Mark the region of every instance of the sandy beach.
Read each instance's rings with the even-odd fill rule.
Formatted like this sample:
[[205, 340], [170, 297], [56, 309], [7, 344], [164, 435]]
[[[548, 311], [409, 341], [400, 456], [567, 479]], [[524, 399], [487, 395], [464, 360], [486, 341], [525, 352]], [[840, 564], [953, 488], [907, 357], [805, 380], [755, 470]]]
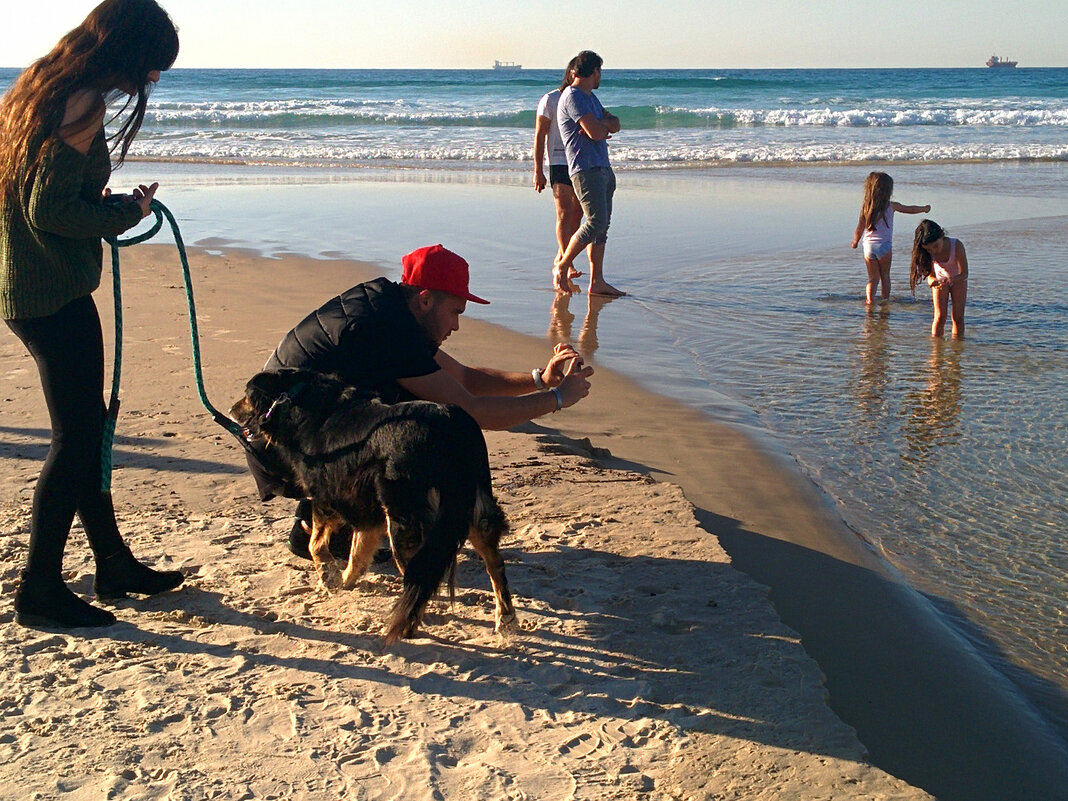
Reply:
[[[0, 431], [3, 522], [0, 538], [0, 623], [3, 627], [0, 798], [627, 798], [926, 798], [928, 794], [872, 765], [856, 733], [828, 707], [821, 669], [773, 609], [765, 588], [738, 571], [699, 515], [744, 520], [763, 501], [722, 485], [698, 513], [679, 487], [685, 460], [674, 471], [634, 457], [664, 432], [646, 425], [651, 416], [680, 427], [679, 409], [603, 371], [587, 406], [542, 419], [520, 431], [488, 433], [495, 487], [514, 529], [503, 549], [523, 631], [509, 642], [494, 636], [488, 579], [471, 551], [462, 558], [456, 606], [434, 602], [421, 637], [387, 650], [380, 630], [399, 583], [393, 567], [380, 567], [354, 591], [330, 595], [318, 588], [310, 566], [282, 546], [292, 510], [288, 502], [259, 503], [235, 443], [207, 417], [196, 400], [182, 290], [175, 281], [171, 248], [142, 246], [124, 253], [125, 341], [123, 404], [116, 441], [114, 490], [120, 523], [137, 555], [187, 574], [183, 588], [160, 598], [116, 603], [119, 625], [95, 634], [27, 630], [13, 624], [12, 594], [25, 554], [30, 496], [49, 435], [33, 363], [10, 332], [0, 333], [0, 370], [5, 378]], [[226, 407], [288, 326], [334, 290], [376, 273], [370, 266], [229, 253], [193, 256], [208, 395]], [[462, 359], [503, 352], [525, 364], [548, 345], [467, 320], [451, 350]], [[737, 435], [723, 428], [708, 456], [748, 480], [776, 487], [780, 473]], [[90, 594], [93, 562], [77, 524], [64, 562], [72, 588]], [[785, 521], [797, 517], [793, 495], [785, 491], [766, 513]], [[97, 300], [108, 319], [106, 288]]]

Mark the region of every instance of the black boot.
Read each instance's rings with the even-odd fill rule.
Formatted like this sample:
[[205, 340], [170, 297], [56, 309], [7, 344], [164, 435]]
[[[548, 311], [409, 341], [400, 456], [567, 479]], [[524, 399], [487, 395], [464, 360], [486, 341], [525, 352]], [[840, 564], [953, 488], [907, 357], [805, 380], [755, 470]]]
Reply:
[[288, 549], [295, 555], [304, 559], [312, 559], [309, 549], [312, 520], [312, 505], [310, 500], [302, 499], [298, 504], [294, 514], [294, 518], [287, 545]]
[[[288, 549], [296, 556], [308, 560], [312, 558], [309, 550], [312, 522], [312, 501], [303, 498], [298, 504], [287, 544]], [[353, 534], [351, 527], [345, 526], [334, 531], [329, 544], [330, 553], [337, 559], [348, 560]]]
[[99, 627], [111, 626], [117, 620], [111, 612], [89, 604], [70, 591], [60, 579], [40, 580], [23, 570], [20, 585], [16, 591], [14, 602], [16, 623], [26, 627], [65, 628]]
[[179, 571], [156, 571], [137, 561], [128, 548], [124, 546], [122, 550], [106, 558], [98, 558], [94, 587], [97, 597], [103, 599], [117, 599], [127, 597], [128, 593], [155, 595], [175, 588], [181, 584], [185, 576]]

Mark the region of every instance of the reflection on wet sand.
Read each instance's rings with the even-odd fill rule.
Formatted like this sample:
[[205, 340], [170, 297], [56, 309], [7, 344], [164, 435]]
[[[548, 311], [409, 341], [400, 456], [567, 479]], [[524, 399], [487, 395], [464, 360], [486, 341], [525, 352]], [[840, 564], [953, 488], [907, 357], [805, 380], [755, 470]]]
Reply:
[[572, 331], [575, 315], [568, 309], [574, 295], [567, 293], [557, 293], [552, 303], [550, 321], [547, 336], [554, 345], [560, 343], [573, 343], [585, 360], [590, 361], [598, 348], [597, 329], [599, 315], [602, 309], [617, 298], [607, 296], [586, 294], [587, 305], [586, 314], [576, 342], [572, 341]]
[[550, 320], [547, 336], [553, 345], [572, 342], [572, 326], [574, 319], [574, 314], [568, 309], [572, 297], [571, 293], [555, 293], [553, 302], [551, 307]]
[[904, 432], [909, 451], [902, 454], [902, 458], [919, 469], [923, 468], [937, 448], [956, 442], [961, 437], [959, 421], [962, 403], [962, 383], [961, 356], [964, 344], [961, 340], [944, 341], [938, 338], [932, 338], [930, 356], [927, 363], [928, 375], [926, 385], [906, 392], [903, 412], [906, 416]]
[[858, 355], [853, 391], [859, 410], [860, 424], [867, 430], [885, 425], [886, 405], [885, 393], [887, 388], [890, 350], [887, 337], [890, 312], [888, 304], [881, 304], [871, 307], [865, 319], [863, 334]]

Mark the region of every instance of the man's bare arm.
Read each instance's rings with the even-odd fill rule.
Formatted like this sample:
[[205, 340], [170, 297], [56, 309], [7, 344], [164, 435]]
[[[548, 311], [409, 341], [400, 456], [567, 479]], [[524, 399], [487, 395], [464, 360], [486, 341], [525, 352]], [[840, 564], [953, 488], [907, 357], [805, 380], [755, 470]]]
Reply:
[[[466, 367], [440, 351], [438, 361], [442, 369], [426, 376], [401, 379], [397, 382], [418, 398], [439, 403], [451, 403], [459, 406], [469, 413], [482, 428], [490, 430], [505, 429], [574, 404], [589, 394], [589, 378], [594, 368], [583, 366], [574, 358], [554, 391], [532, 392], [533, 382], [531, 375]], [[495, 387], [509, 391], [494, 395], [475, 395], [460, 380], [472, 381], [477, 388]]]

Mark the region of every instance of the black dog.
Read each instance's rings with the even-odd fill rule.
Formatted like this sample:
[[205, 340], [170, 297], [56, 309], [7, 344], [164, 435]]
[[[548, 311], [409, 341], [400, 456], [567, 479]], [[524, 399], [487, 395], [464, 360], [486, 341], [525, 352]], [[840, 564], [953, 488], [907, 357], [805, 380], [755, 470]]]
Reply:
[[[366, 570], [383, 534], [387, 532], [405, 588], [390, 617], [386, 642], [414, 635], [426, 604], [449, 573], [450, 598], [454, 595], [456, 555], [468, 538], [485, 563], [496, 596], [496, 631], [514, 630], [516, 621], [498, 541], [509, 530], [505, 516], [493, 495], [485, 438], [476, 422], [459, 407], [420, 401], [386, 405], [347, 386], [337, 378], [305, 370], [261, 371], [248, 382], [245, 395], [229, 412], [251, 437], [264, 437], [275, 460], [289, 470], [290, 478], [313, 503], [311, 555], [326, 586], [352, 587]], [[346, 523], [355, 530], [347, 568], [340, 574], [329, 551], [330, 532]]]

